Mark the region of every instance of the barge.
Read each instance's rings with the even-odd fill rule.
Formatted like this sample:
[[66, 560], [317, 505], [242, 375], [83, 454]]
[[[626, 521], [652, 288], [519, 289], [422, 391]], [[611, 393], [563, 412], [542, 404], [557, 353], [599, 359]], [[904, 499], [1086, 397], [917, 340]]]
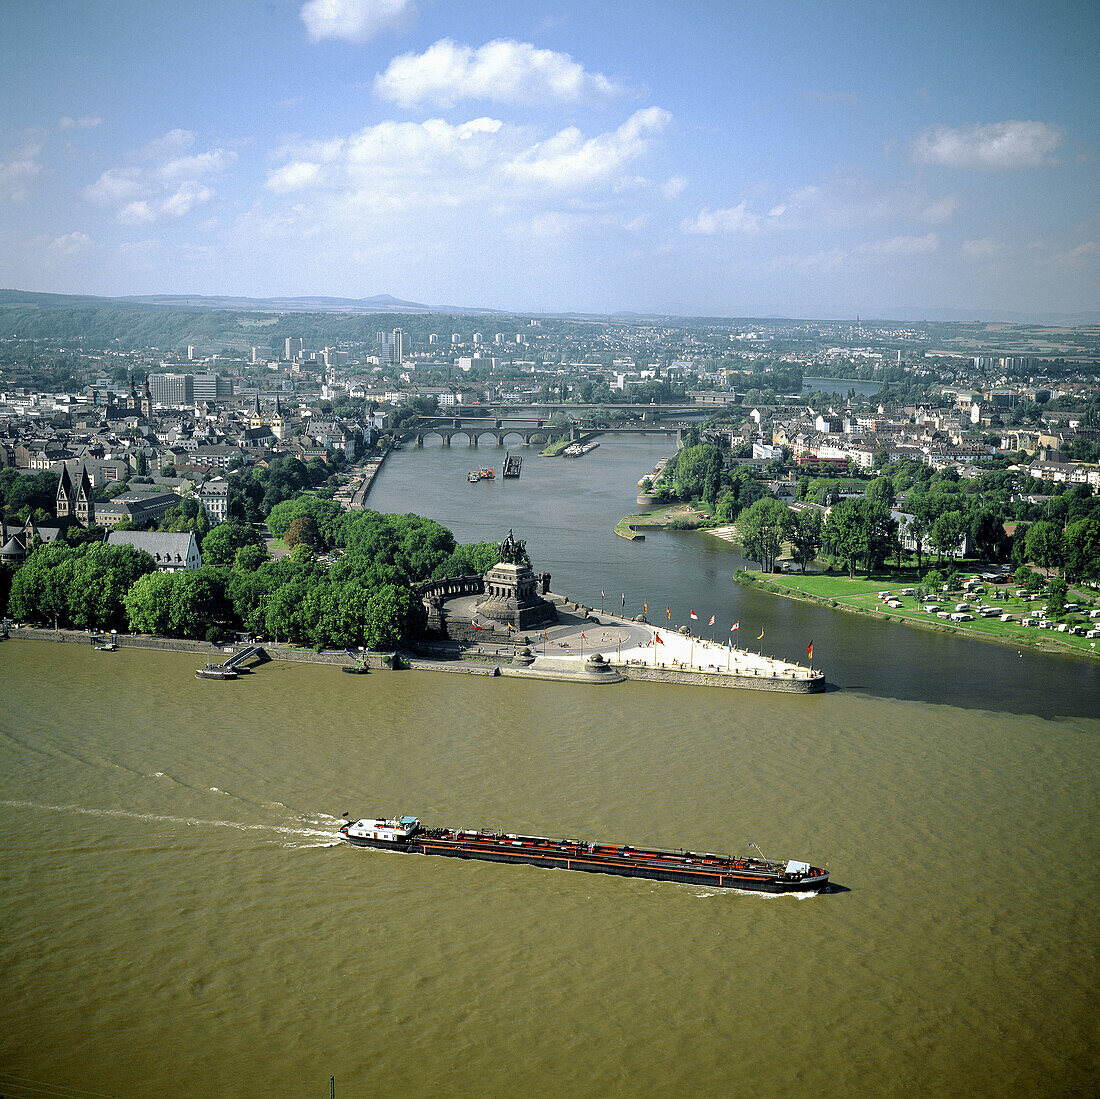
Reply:
[[352, 845], [394, 851], [589, 872], [772, 893], [821, 892], [829, 886], [829, 871], [797, 860], [772, 861], [762, 857], [741, 857], [559, 839], [489, 831], [443, 828], [424, 828], [417, 817], [405, 816], [393, 819], [363, 818], [343, 824], [338, 837]]

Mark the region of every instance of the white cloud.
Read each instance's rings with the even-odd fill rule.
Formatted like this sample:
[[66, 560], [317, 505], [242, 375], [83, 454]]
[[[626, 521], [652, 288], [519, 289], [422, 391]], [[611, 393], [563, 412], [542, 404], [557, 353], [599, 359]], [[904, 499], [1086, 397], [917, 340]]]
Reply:
[[1051, 163], [1050, 156], [1065, 140], [1061, 128], [1040, 122], [1012, 120], [1004, 122], [974, 125], [957, 128], [942, 126], [933, 127], [919, 135], [912, 144], [911, 153], [913, 159], [920, 163], [936, 164], [954, 168], [994, 170], [1007, 170], [1039, 167]]
[[908, 236], [899, 236], [889, 239], [865, 242], [853, 250], [856, 255], [885, 258], [924, 255], [937, 251], [939, 246], [939, 237], [934, 231], [920, 237]]
[[222, 172], [236, 161], [237, 153], [218, 148], [196, 153], [186, 153], [196, 143], [196, 135], [190, 131], [175, 129], [150, 142], [135, 155], [136, 164], [108, 169], [84, 191], [84, 198], [101, 204], [118, 206], [117, 218], [120, 223], [128, 225], [150, 224], [163, 218], [182, 218], [199, 205], [211, 200], [216, 194], [201, 178]]
[[218, 148], [201, 154], [174, 159], [160, 166], [159, 173], [163, 179], [174, 180], [217, 173], [222, 171], [236, 160], [237, 153]]
[[74, 254], [88, 247], [91, 243], [91, 238], [79, 231], [76, 231], [57, 237], [50, 241], [49, 248], [55, 252], [66, 255]]
[[62, 129], [68, 129], [72, 128], [79, 129], [93, 128], [102, 124], [102, 118], [95, 116], [85, 116], [78, 118], [66, 117], [59, 118], [58, 127]]
[[951, 218], [960, 205], [956, 196], [948, 195], [926, 207], [921, 214], [921, 219], [931, 225], [939, 225], [946, 224]]
[[118, 213], [118, 221], [123, 224], [130, 225], [148, 224], [154, 222], [157, 217], [156, 211], [150, 203], [142, 200], [126, 204]]
[[532, 146], [503, 166], [504, 173], [518, 182], [546, 186], [559, 189], [576, 189], [597, 185], [619, 175], [627, 164], [647, 152], [652, 138], [664, 130], [672, 120], [671, 114], [661, 108], [651, 107], [637, 111], [616, 130], [588, 139], [575, 127], [566, 128], [545, 141]]
[[1087, 261], [1100, 254], [1100, 242], [1094, 241], [1086, 241], [1070, 249], [1055, 254], [1051, 260], [1054, 265], [1073, 269], [1083, 266]]
[[706, 235], [733, 234], [753, 235], [767, 228], [776, 226], [792, 207], [785, 203], [776, 204], [765, 214], [756, 214], [749, 210], [746, 199], [735, 206], [716, 210], [702, 209], [695, 218], [685, 219], [681, 224], [681, 229], [684, 233]]
[[735, 206], [723, 209], [711, 210], [704, 207], [694, 219], [686, 219], [680, 224], [684, 233], [708, 235], [746, 233], [756, 233], [760, 231], [761, 221], [760, 217], [748, 211], [746, 200]]
[[142, 190], [141, 173], [140, 169], [134, 167], [109, 169], [103, 173], [96, 182], [85, 188], [84, 194], [87, 199], [105, 204], [122, 202], [135, 196]]
[[411, 0], [308, 0], [299, 11], [310, 38], [315, 42], [330, 38], [359, 42], [367, 41], [389, 27], [401, 27], [413, 14], [416, 8]]
[[961, 255], [965, 258], [973, 260], [982, 260], [992, 258], [1002, 253], [1005, 247], [1003, 241], [993, 236], [976, 239], [968, 239], [963, 241], [960, 248]]
[[666, 200], [671, 200], [684, 191], [688, 184], [688, 180], [685, 177], [677, 175], [671, 177], [662, 184], [660, 189], [663, 196]]
[[41, 170], [41, 165], [38, 159], [41, 148], [41, 144], [29, 144], [14, 152], [10, 159], [0, 162], [0, 201], [22, 201], [26, 196], [29, 187], [37, 178]]
[[406, 108], [427, 103], [450, 108], [461, 100], [482, 99], [497, 102], [536, 104], [549, 100], [572, 103], [608, 99], [621, 93], [621, 89], [601, 74], [588, 72], [568, 55], [508, 39], [495, 40], [475, 49], [444, 38], [420, 54], [408, 53], [394, 58], [386, 70], [375, 78], [374, 89], [379, 96]]

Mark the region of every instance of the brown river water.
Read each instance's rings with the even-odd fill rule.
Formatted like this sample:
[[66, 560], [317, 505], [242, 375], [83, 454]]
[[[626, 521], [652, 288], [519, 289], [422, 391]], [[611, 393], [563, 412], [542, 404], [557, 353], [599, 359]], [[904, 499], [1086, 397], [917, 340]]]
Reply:
[[[511, 525], [560, 590], [597, 602], [646, 597], [686, 622], [689, 610], [750, 621], [767, 651], [796, 657], [810, 631], [833, 690], [814, 697], [627, 683], [602, 687], [412, 672], [344, 676], [331, 667], [273, 663], [234, 683], [196, 681], [194, 656], [13, 641], [0, 644], [0, 1094], [229, 1096], [326, 1095], [333, 1076], [338, 1096], [778, 1095], [803, 1094], [1059, 1095], [1096, 1093], [1100, 1039], [1097, 893], [1100, 715], [1096, 667], [872, 623], [739, 590], [729, 582], [736, 551], [703, 534], [665, 535], [629, 545], [608, 532], [631, 507], [633, 484], [671, 444], [638, 440], [609, 444], [578, 462], [525, 460], [521, 482], [465, 486], [465, 471], [500, 454], [432, 448], [393, 455], [370, 497], [375, 508], [431, 513], [465, 539], [502, 537]], [[343, 814], [416, 813], [426, 822], [663, 846], [765, 854], [827, 863], [841, 891], [817, 897], [776, 897], [540, 869], [397, 855], [333, 845], [331, 834]]]

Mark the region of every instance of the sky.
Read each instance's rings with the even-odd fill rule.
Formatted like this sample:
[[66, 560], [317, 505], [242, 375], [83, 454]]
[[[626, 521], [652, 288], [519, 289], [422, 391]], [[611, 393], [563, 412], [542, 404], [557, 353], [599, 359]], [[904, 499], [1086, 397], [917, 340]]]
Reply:
[[140, 0], [0, 1], [0, 287], [61, 293], [367, 297], [383, 293], [431, 305], [541, 312], [653, 312], [731, 316], [888, 317], [906, 310], [1071, 314], [1100, 308], [1100, 5], [1093, 2], [859, 2], [783, 0], [545, 0]]

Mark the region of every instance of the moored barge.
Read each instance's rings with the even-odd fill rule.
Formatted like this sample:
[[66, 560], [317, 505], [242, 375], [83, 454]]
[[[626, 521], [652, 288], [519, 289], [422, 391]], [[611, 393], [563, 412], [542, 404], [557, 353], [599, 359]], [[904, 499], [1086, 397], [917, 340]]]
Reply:
[[481, 830], [424, 828], [417, 817], [403, 816], [395, 819], [363, 818], [343, 824], [338, 835], [351, 845], [411, 853], [440, 855], [457, 858], [528, 865], [772, 893], [821, 892], [829, 885], [829, 871], [794, 859], [776, 862], [760, 857], [739, 857], [530, 836]]

